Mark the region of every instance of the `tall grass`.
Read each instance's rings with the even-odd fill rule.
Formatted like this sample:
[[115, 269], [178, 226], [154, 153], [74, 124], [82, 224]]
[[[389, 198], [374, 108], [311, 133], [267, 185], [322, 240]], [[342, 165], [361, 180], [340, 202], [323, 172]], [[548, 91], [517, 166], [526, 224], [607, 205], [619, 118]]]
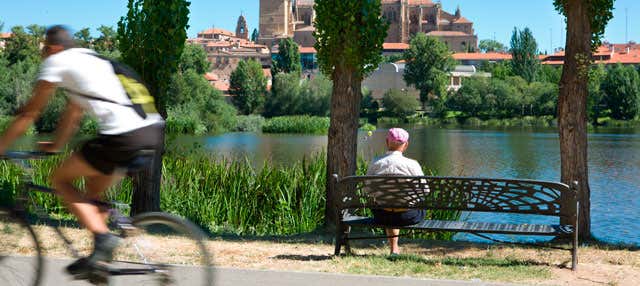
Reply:
[[326, 134], [328, 131], [330, 121], [328, 117], [319, 117], [303, 115], [304, 116], [287, 116], [275, 117], [268, 119], [262, 129], [263, 132], [268, 133], [295, 133], [318, 134]]
[[[163, 162], [161, 192], [161, 206], [162, 210], [185, 217], [211, 232], [218, 233], [231, 233], [247, 235], [283, 235], [310, 232], [323, 224], [325, 204], [326, 160], [325, 154], [318, 154], [309, 158], [303, 158], [286, 166], [276, 166], [266, 161], [261, 168], [254, 168], [248, 160], [235, 160], [215, 158], [209, 154], [193, 148], [189, 150], [176, 149], [164, 156]], [[8, 162], [0, 160], [0, 185], [3, 189], [0, 193], [0, 204], [11, 203], [15, 197], [22, 170]], [[48, 213], [57, 217], [72, 218], [55, 196], [47, 194], [30, 193], [31, 199]], [[63, 157], [56, 157], [43, 160], [33, 161], [34, 171], [33, 182], [43, 185], [50, 185], [47, 177]], [[131, 201], [132, 182], [127, 179], [108, 191], [108, 198], [127, 203]], [[434, 219], [459, 219], [459, 214], [455, 212], [438, 211], [428, 213], [428, 217]], [[446, 239], [450, 239], [452, 235], [432, 234], [420, 234], [413, 237]], [[363, 159], [359, 159], [357, 173], [361, 175], [366, 172], [367, 164]]]

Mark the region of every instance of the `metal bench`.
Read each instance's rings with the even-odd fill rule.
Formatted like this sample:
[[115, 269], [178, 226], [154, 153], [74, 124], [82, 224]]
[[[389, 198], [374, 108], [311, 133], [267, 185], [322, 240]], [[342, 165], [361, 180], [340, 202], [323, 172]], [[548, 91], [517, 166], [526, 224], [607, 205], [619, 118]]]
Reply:
[[577, 231], [578, 219], [577, 183], [570, 187], [563, 183], [528, 180], [493, 179], [481, 178], [385, 176], [352, 176], [341, 178], [334, 174], [333, 177], [339, 199], [337, 203], [338, 216], [335, 244], [335, 255], [339, 255], [344, 244], [346, 253], [350, 253], [349, 240], [377, 238], [381, 237], [349, 237], [351, 227], [385, 228], [391, 226], [375, 224], [373, 217], [351, 215], [356, 212], [362, 214], [362, 209], [400, 208], [405, 209], [448, 210], [470, 212], [504, 213], [540, 215], [562, 218], [571, 224], [516, 224], [490, 222], [476, 222], [433, 220], [425, 220], [417, 224], [402, 227], [392, 226], [393, 228], [430, 231], [464, 232], [486, 237], [480, 233], [523, 235], [540, 235], [570, 238], [572, 259], [572, 270], [576, 270], [577, 262], [578, 235]]

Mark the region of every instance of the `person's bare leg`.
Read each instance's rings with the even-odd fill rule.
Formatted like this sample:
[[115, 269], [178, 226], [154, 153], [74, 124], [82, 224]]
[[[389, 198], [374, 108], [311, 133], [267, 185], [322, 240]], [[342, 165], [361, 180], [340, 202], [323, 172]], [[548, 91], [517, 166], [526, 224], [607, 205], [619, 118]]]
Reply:
[[387, 237], [388, 236], [389, 236], [388, 241], [389, 241], [390, 249], [390, 253], [393, 254], [399, 254], [400, 252], [398, 244], [399, 239], [398, 234], [399, 236], [400, 230], [398, 229], [385, 229]]
[[[103, 200], [105, 191], [112, 186], [119, 182], [124, 176], [122, 175], [100, 175], [86, 178], [85, 183], [86, 192], [85, 197], [88, 200]], [[104, 208], [99, 208], [100, 214], [105, 222], [108, 218], [108, 210]]]
[[78, 221], [94, 234], [108, 233], [108, 228], [101, 215], [98, 207], [88, 202], [86, 198], [71, 184], [76, 180], [82, 177], [91, 177], [104, 176], [101, 172], [95, 169], [86, 162], [79, 153], [74, 153], [55, 170], [52, 176], [52, 184], [57, 193], [62, 199], [69, 209], [78, 219]]

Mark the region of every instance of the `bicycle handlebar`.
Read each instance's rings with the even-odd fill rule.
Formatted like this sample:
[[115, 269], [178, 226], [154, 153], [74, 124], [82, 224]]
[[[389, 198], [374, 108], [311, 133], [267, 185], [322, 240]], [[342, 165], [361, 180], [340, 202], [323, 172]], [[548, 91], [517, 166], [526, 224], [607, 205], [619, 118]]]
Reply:
[[0, 160], [17, 160], [38, 159], [42, 159], [46, 157], [60, 154], [59, 152], [55, 152], [33, 151], [8, 151], [4, 153], [6, 154], [0, 154]]

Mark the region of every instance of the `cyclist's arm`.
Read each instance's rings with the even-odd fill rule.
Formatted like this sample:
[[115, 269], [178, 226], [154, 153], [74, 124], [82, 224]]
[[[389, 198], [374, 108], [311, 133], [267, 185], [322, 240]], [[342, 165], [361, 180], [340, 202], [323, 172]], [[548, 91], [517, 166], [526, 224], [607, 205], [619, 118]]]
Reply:
[[56, 89], [56, 85], [49, 82], [40, 80], [36, 84], [33, 91], [33, 95], [25, 105], [21, 108], [13, 121], [6, 130], [0, 139], [0, 154], [3, 154], [9, 146], [29, 128], [34, 121], [38, 119], [40, 114], [46, 105], [50, 97]]
[[66, 110], [61, 117], [61, 119], [58, 124], [55, 134], [55, 139], [52, 145], [45, 151], [57, 151], [61, 149], [75, 133], [78, 127], [80, 121], [83, 115], [83, 110], [81, 106], [71, 101], [68, 101]]

